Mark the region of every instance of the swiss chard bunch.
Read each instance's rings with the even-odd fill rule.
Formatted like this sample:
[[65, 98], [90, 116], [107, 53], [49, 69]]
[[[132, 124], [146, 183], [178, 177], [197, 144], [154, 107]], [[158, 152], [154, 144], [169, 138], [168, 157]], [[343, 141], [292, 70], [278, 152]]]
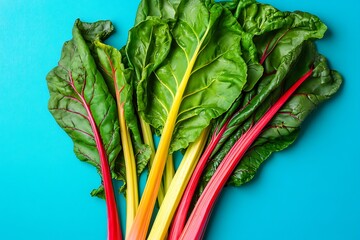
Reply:
[[[112, 181], [116, 179], [125, 182], [121, 190], [126, 194], [126, 239], [201, 239], [215, 201], [226, 184], [239, 186], [251, 180], [262, 163], [274, 152], [286, 148], [296, 139], [302, 121], [319, 104], [333, 95], [340, 87], [342, 80], [339, 74], [329, 68], [324, 57], [317, 52], [313, 41], [322, 38], [327, 28], [315, 15], [302, 12], [282, 12], [271, 6], [250, 0], [242, 0], [227, 2], [217, 2], [210, 0], [142, 0], [138, 9], [134, 27], [130, 30], [126, 45], [119, 50], [102, 42], [114, 31], [110, 21], [101, 21], [94, 23], [75, 22], [72, 39], [65, 43], [59, 63], [47, 76], [50, 94], [49, 109], [58, 123], [74, 141], [74, 151], [78, 158], [95, 166], [102, 177], [102, 185], [91, 194], [105, 198], [107, 206], [109, 239], [122, 239]], [[147, 168], [149, 173], [144, 192], [139, 197], [138, 176]], [[175, 171], [171, 155], [177, 151], [182, 151], [184, 155], [179, 167]], [[150, 225], [157, 198], [159, 210], [151, 227]], [[161, 137], [159, 143], [155, 148], [153, 140], [153, 132]]]

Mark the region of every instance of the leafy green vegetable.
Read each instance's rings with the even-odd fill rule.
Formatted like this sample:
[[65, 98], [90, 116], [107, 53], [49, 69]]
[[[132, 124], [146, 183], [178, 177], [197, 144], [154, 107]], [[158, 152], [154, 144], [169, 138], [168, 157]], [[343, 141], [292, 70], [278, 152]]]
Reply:
[[296, 138], [301, 124], [307, 115], [321, 103], [335, 94], [341, 85], [342, 79], [340, 75], [335, 71], [329, 69], [325, 58], [317, 53], [313, 44], [307, 41], [302, 48], [301, 53], [284, 80], [282, 87], [273, 92], [261, 106], [238, 129], [229, 139], [207, 167], [204, 177], [205, 183], [212, 176], [216, 168], [229, 149], [242, 135], [268, 108], [282, 93], [287, 87], [295, 81], [301, 72], [303, 72], [309, 66], [314, 63], [316, 67], [313, 72], [312, 77], [301, 86], [296, 93], [283, 107], [269, 124], [266, 130], [262, 133], [251, 147], [235, 170], [228, 183], [238, 186], [250, 181], [254, 176], [259, 168], [260, 164], [268, 158], [272, 152], [282, 150], [291, 144]]
[[[140, 114], [160, 132], [164, 126], [179, 86], [184, 79], [188, 82], [178, 114], [172, 141], [170, 152], [185, 148], [199, 136], [202, 130], [209, 124], [210, 120], [225, 112], [239, 94], [245, 82], [246, 74], [246, 66], [240, 52], [241, 30], [235, 20], [229, 12], [222, 9], [219, 5], [214, 5], [209, 11], [201, 2], [192, 0], [187, 4], [181, 4], [178, 9], [179, 18], [172, 31], [173, 39], [172, 49], [164, 63], [145, 81], [139, 81], [137, 93]], [[193, 11], [198, 14], [184, 14]]]
[[229, 122], [226, 130], [218, 145], [214, 151], [215, 154], [223, 144], [239, 127], [245, 121], [251, 116], [256, 109], [260, 107], [273, 92], [275, 90], [280, 87], [286, 77], [292, 69], [292, 67], [297, 61], [302, 49], [302, 46], [299, 46], [285, 56], [281, 56], [282, 60], [277, 68], [277, 72], [266, 73], [252, 90], [243, 94], [241, 98], [237, 100], [223, 118], [218, 121], [215, 125], [219, 128], [223, 126], [224, 122], [231, 118], [231, 121]]
[[[172, 40], [169, 27], [168, 22], [157, 17], [150, 17], [138, 24], [129, 31], [129, 36], [127, 44], [124, 48], [124, 52], [126, 55], [126, 59], [128, 64], [128, 68], [134, 73], [132, 74], [133, 84], [135, 85], [134, 89], [137, 89], [138, 83], [147, 79], [150, 74], [162, 63], [168, 54], [171, 44], [171, 40]], [[149, 170], [152, 167], [155, 154], [155, 147], [153, 142], [152, 133], [150, 126], [141, 116], [140, 118], [140, 122], [144, 140], [145, 143], [149, 145], [152, 150], [152, 154], [150, 155]], [[164, 192], [165, 192], [163, 184], [161, 184], [158, 194], [158, 201], [160, 205], [164, 197]]]
[[175, 19], [176, 12], [181, 0], [141, 0], [141, 1], [138, 8], [136, 17], [135, 24], [137, 24], [144, 20], [149, 16], [155, 16], [159, 17], [163, 19]]
[[[101, 136], [102, 142], [106, 151], [111, 169], [114, 168], [115, 161], [121, 149], [119, 131], [119, 124], [117, 119], [116, 104], [109, 91], [100, 72], [97, 70], [95, 62], [85, 41], [87, 39], [96, 39], [104, 35], [103, 29], [110, 29], [109, 22], [98, 22], [93, 25], [89, 24], [84, 25], [83, 23], [77, 20], [74, 26], [73, 33], [73, 39], [65, 43], [62, 51], [62, 55], [58, 66], [53, 69], [47, 76], [48, 86], [50, 92], [49, 109], [58, 123], [74, 141], [74, 151], [77, 157], [81, 160], [89, 163], [96, 167], [100, 173], [100, 160], [98, 151], [88, 114], [81, 99], [83, 97], [90, 110]], [[79, 26], [86, 26], [89, 33], [85, 39], [81, 34]]]
[[245, 32], [243, 32], [241, 41], [242, 51], [242, 56], [245, 61], [247, 65], [247, 80], [243, 90], [247, 92], [252, 90], [258, 81], [263, 75], [264, 71], [264, 69], [261, 63], [259, 62], [258, 57], [256, 46], [254, 42], [253, 41], [253, 35], [249, 33]]
[[[251, 48], [246, 48], [250, 54], [254, 54], [254, 49], [251, 43], [253, 41], [255, 46], [255, 50], [259, 56], [261, 56], [260, 62], [264, 67], [264, 71], [262, 79], [256, 88], [236, 103], [221, 123], [222, 123], [236, 112], [240, 103], [243, 101], [241, 111], [233, 117], [225, 134], [215, 152], [217, 151], [222, 144], [244, 120], [248, 118], [256, 108], [260, 106], [267, 97], [277, 88], [282, 84], [284, 77], [288, 74], [291, 69], [291, 65], [296, 61], [301, 49], [301, 45], [304, 41], [322, 38], [327, 28], [317, 17], [308, 13], [298, 12], [282, 12], [269, 5], [258, 3], [251, 3], [254, 1], [240, 1], [237, 10], [238, 20], [248, 35], [246, 39]], [[251, 90], [257, 82], [250, 81]], [[258, 79], [258, 76], [252, 79]], [[250, 72], [249, 75], [255, 74]], [[250, 58], [255, 60], [255, 57]]]
[[[110, 91], [114, 98], [116, 97], [114, 81], [112, 78], [111, 65], [118, 64], [122, 64], [122, 56], [118, 54], [116, 49], [100, 43], [112, 34], [114, 28], [110, 21], [99, 21], [106, 23], [101, 25], [98, 22], [94, 23], [93, 32], [90, 27], [92, 24], [80, 22], [79, 24], [79, 28], [94, 58], [98, 68], [101, 72]], [[117, 70], [122, 72], [121, 77], [119, 80], [118, 89], [122, 89], [121, 94], [122, 101], [124, 104], [125, 117], [127, 121], [127, 125], [131, 131], [131, 138], [134, 144], [134, 150], [136, 158], [138, 175], [145, 169], [151, 153], [149, 147], [144, 144], [142, 138], [139, 128], [136, 112], [133, 102], [133, 88], [131, 80], [133, 73], [130, 69], [126, 69], [117, 67]], [[125, 180], [125, 175], [124, 160], [121, 155], [117, 161], [120, 166], [115, 168], [113, 173], [115, 174], [117, 179], [121, 180]]]
[[[102, 175], [104, 192], [106, 200], [108, 216], [108, 229], [109, 239], [122, 239], [121, 232], [114, 192], [112, 184], [111, 170], [114, 170], [115, 162], [121, 149], [120, 145], [119, 126], [116, 113], [116, 104], [107, 87], [101, 74], [97, 69], [96, 65], [86, 41], [90, 39], [103, 37], [107, 35], [107, 31], [102, 31], [109, 28], [109, 22], [104, 21], [93, 24], [83, 24], [77, 19], [73, 29], [73, 39], [65, 43], [62, 52], [61, 58], [58, 65], [47, 76], [48, 87], [50, 92], [49, 109], [57, 122], [73, 140], [74, 144], [74, 152], [79, 159], [95, 166]], [[79, 26], [86, 27], [87, 35], [87, 40], [83, 37]]]
[[[260, 62], [261, 66], [266, 58], [271, 65], [266, 66], [269, 72], [273, 71], [281, 60], [281, 56], [284, 56], [306, 40], [311, 39], [321, 39], [327, 27], [315, 16], [308, 13], [300, 12], [282, 12], [270, 5], [258, 3], [250, 0], [245, 1], [238, 1], [238, 4], [235, 15], [243, 28], [247, 35], [243, 40], [244, 49], [250, 49], [244, 52], [244, 57], [248, 65], [248, 81], [245, 90], [250, 91], [262, 74], [261, 68], [256, 61], [258, 59], [254, 56], [256, 50], [261, 57]], [[273, 69], [271, 64], [276, 66]], [[254, 48], [253, 44], [257, 45]]]
[[[148, 19], [140, 23], [129, 31], [129, 38], [125, 49], [129, 63], [135, 73], [135, 78], [134, 83], [136, 87], [136, 92], [142, 92], [137, 94], [137, 101], [138, 105], [142, 104], [143, 98], [147, 98], [147, 93], [142, 89], [147, 87], [147, 80], [149, 76], [164, 60], [167, 56], [170, 50], [172, 38], [171, 36], [169, 27], [166, 21], [156, 17], [149, 17]], [[144, 84], [139, 84], [141, 82]]]
[[[245, 155], [243, 160], [235, 170], [230, 182], [238, 186], [249, 181], [253, 178], [261, 163], [268, 158], [271, 153], [275, 151], [279, 151], [285, 148], [295, 140], [302, 121], [304, 121], [305, 117], [321, 103], [337, 92], [341, 84], [342, 80], [339, 74], [335, 71], [329, 70], [325, 58], [320, 55], [315, 56], [315, 60], [318, 64], [314, 71], [313, 78], [302, 86], [297, 93], [280, 111], [275, 117], [266, 130], [254, 144], [251, 150]], [[314, 50], [310, 48], [311, 49], [306, 49], [304, 55], [311, 56]], [[305, 61], [309, 64], [309, 60], [303, 58], [298, 61]]]
[[[85, 41], [95, 62], [98, 69], [102, 75], [110, 93], [113, 95], [113, 98], [116, 98], [115, 93], [115, 87], [113, 83], [109, 81], [109, 79], [106, 74], [104, 74], [102, 67], [99, 63], [98, 54], [96, 53], [96, 49], [95, 42], [105, 41], [114, 31], [114, 25], [109, 21], [99, 21], [92, 23], [77, 21], [76, 24], [78, 28], [81, 35]], [[125, 189], [126, 181], [126, 176], [125, 165], [124, 161], [123, 154], [118, 154], [117, 159], [113, 161], [116, 163], [111, 168], [113, 178], [123, 181], [124, 185], [121, 190]], [[92, 196], [96, 196], [105, 199], [104, 190], [103, 186], [101, 186], [97, 189], [94, 189], [91, 193]]]
[[83, 22], [77, 19], [76, 24], [76, 25], [81, 35], [91, 50], [92, 50], [94, 41], [103, 41], [107, 39], [113, 32], [114, 28], [113, 24], [109, 21], [99, 21], [92, 23]]
[[98, 41], [94, 42], [95, 46], [98, 66], [99, 65], [108, 86], [112, 86], [114, 89], [113, 95], [119, 101], [118, 108], [122, 107], [124, 110], [124, 115], [127, 126], [131, 132], [131, 138], [135, 148], [134, 153], [136, 157], [136, 167], [138, 175], [144, 170], [150, 157], [151, 151], [143, 142], [133, 101], [133, 85], [131, 80], [133, 76], [133, 71], [124, 67], [121, 54], [118, 50], [108, 45], [106, 45]]

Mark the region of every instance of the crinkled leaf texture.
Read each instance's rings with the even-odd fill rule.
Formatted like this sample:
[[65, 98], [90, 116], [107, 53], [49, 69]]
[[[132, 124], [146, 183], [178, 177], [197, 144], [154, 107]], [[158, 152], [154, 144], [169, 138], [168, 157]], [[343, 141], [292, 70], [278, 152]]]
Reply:
[[[318, 39], [322, 38], [327, 28], [320, 20], [319, 18], [311, 14], [299, 11], [291, 12], [282, 12], [270, 5], [258, 3], [254, 1], [243, 0], [239, 2], [235, 15], [246, 33], [250, 34], [257, 48], [251, 48], [251, 50], [257, 50], [259, 56], [266, 55], [266, 60], [264, 64], [268, 72], [275, 71], [281, 60], [281, 56], [283, 56], [290, 52], [305, 41], [311, 39]], [[256, 83], [257, 77], [259, 74], [259, 67], [254, 62], [249, 69], [249, 80], [247, 84], [247, 89], [251, 89]], [[251, 57], [255, 51], [249, 51]]]
[[266, 50], [271, 51], [271, 55], [268, 56], [265, 63], [268, 73], [275, 69], [271, 66], [278, 66], [281, 59], [279, 56], [285, 55], [307, 40], [321, 39], [326, 31], [327, 29], [326, 25], [316, 16], [309, 13], [297, 11], [293, 12], [283, 12], [270, 5], [258, 3], [251, 3], [244, 4], [242, 0], [239, 5], [243, 5], [241, 9], [238, 9], [237, 18], [244, 31], [253, 35], [253, 38], [260, 57]]
[[137, 25], [130, 30], [127, 44], [125, 48], [127, 58], [132, 68], [135, 73], [134, 80], [135, 85], [142, 81], [146, 81], [149, 76], [165, 59], [170, 51], [172, 39], [170, 31], [170, 27], [167, 20], [162, 19], [158, 17], [149, 16], [148, 18]]
[[199, 0], [182, 1], [178, 8], [178, 18], [172, 30], [172, 47], [166, 59], [147, 79], [141, 80], [137, 86], [137, 97], [139, 112], [160, 134], [164, 125], [180, 83], [188, 80], [187, 86], [183, 96], [176, 122], [170, 152], [185, 148], [198, 137], [203, 129], [209, 125], [210, 121], [225, 112], [239, 95], [246, 81], [246, 65], [241, 56], [240, 43], [242, 32], [240, 26], [230, 12], [217, 4], [206, 6], [204, 2]]
[[[261, 163], [269, 157], [272, 152], [281, 150], [287, 147], [295, 140], [301, 124], [309, 113], [317, 107], [321, 103], [335, 94], [341, 85], [342, 79], [338, 73], [329, 69], [326, 62], [326, 59], [320, 55], [315, 55], [315, 63], [316, 67], [312, 76], [312, 78], [308, 79], [300, 88], [292, 99], [282, 108], [269, 125], [267, 129], [254, 144], [251, 150], [247, 153], [242, 161], [236, 169], [233, 176], [231, 177], [231, 181], [236, 185], [240, 185], [247, 182], [253, 178]], [[311, 55], [310, 50], [305, 50], [305, 54]], [[310, 62], [306, 59], [303, 58], [298, 61], [304, 61], [308, 63]]]
[[254, 143], [240, 162], [230, 179], [228, 184], [239, 186], [249, 181], [254, 177], [260, 166], [273, 152], [283, 150], [295, 141], [300, 129], [300, 125], [309, 114], [312, 111], [321, 103], [335, 94], [338, 90], [342, 82], [341, 76], [335, 71], [329, 69], [325, 58], [317, 53], [313, 43], [309, 42], [305, 42], [301, 48], [301, 52], [297, 58], [296, 63], [291, 65], [291, 68], [285, 78], [281, 88], [277, 88], [255, 112], [247, 119], [227, 141], [219, 152], [211, 160], [207, 168], [201, 186], [204, 187], [215, 171], [220, 162], [231, 147], [250, 126], [254, 124], [280, 96], [285, 90], [299, 78], [302, 74], [308, 70], [311, 65], [315, 66], [312, 76], [300, 87], [294, 95], [282, 108], [275, 116], [264, 131]]
[[149, 16], [155, 16], [159, 17], [163, 19], [172, 19], [176, 18], [175, 14], [176, 16], [177, 9], [181, 1], [182, 0], [141, 0], [141, 1], [138, 8], [135, 23], [137, 24], [143, 21]]
[[[57, 67], [50, 71], [47, 76], [47, 81], [50, 94], [50, 99], [48, 105], [50, 111], [57, 122], [73, 140], [74, 144], [74, 152], [79, 159], [95, 166], [100, 174], [100, 161], [98, 149], [93, 130], [89, 120], [93, 118], [101, 138], [101, 142], [106, 152], [111, 170], [114, 170], [115, 162], [121, 149], [119, 131], [119, 125], [117, 117], [116, 104], [106, 85], [102, 76], [97, 68], [86, 41], [97, 39], [107, 36], [107, 31], [111, 29], [111, 24], [107, 21], [100, 21], [93, 24], [84, 24], [77, 19], [73, 28], [73, 39], [64, 43], [62, 51], [61, 58]], [[84, 29], [86, 29], [86, 38], [81, 34]], [[86, 108], [87, 106], [91, 112], [90, 116]], [[102, 192], [100, 186], [100, 191], [95, 191], [94, 193]]]
[[99, 21], [92, 23], [83, 22], [79, 20], [77, 20], [76, 24], [84, 40], [85, 40], [89, 47], [93, 47], [93, 45], [94, 41], [98, 40], [99, 41], [103, 41], [109, 37], [113, 32], [114, 31], [114, 27], [111, 21]]
[[[241, 97], [234, 103], [229, 111], [227, 111], [224, 117], [219, 119], [215, 125], [220, 128], [228, 118], [231, 118], [226, 130], [223, 135], [219, 143], [215, 149], [213, 155], [219, 150], [222, 146], [234, 133], [257, 109], [265, 104], [269, 97], [276, 89], [280, 88], [284, 81], [286, 77], [292, 69], [293, 65], [297, 62], [299, 56], [302, 50], [302, 44], [292, 51], [284, 56], [281, 57], [280, 65], [276, 66], [277, 72], [267, 73], [260, 80], [252, 90], [241, 95]], [[230, 151], [230, 144], [229, 149]]]
[[[276, 88], [280, 87], [285, 77], [292, 68], [291, 67], [297, 60], [302, 48], [301, 44], [305, 41], [322, 38], [326, 30], [326, 26], [315, 16], [307, 13], [297, 12], [282, 12], [269, 5], [257, 3], [251, 0], [243, 0], [238, 3], [236, 15], [239, 22], [243, 27], [246, 32], [242, 39], [244, 58], [247, 62], [248, 66], [248, 80], [244, 89], [247, 93], [242, 95], [241, 99], [238, 99], [221, 122], [220, 126], [239, 109], [242, 109], [233, 118], [229, 124], [228, 128], [216, 148], [215, 153], [240, 124], [252, 114]], [[262, 73], [256, 62], [258, 60], [257, 55], [261, 58], [264, 68]]]

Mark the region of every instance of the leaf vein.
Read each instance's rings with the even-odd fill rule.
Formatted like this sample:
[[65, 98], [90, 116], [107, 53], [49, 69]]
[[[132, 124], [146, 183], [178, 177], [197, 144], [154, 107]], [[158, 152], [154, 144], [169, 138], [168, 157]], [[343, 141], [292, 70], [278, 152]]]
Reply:
[[172, 91], [160, 78], [156, 73], [155, 71], [155, 75], [158, 80], [161, 84], [162, 85], [169, 91], [172, 96], [173, 100], [175, 97], [175, 95]]
[[67, 126], [62, 127], [65, 129], [67, 129], [79, 132], [85, 135], [86, 135], [95, 141], [95, 139], [93, 135], [85, 131], [75, 127]]
[[205, 90], [209, 88], [217, 79], [212, 79], [214, 80], [210, 81], [210, 83], [204, 87], [190, 93], [184, 96], [183, 95], [182, 101], [187, 98], [193, 95], [195, 95], [195, 94]]

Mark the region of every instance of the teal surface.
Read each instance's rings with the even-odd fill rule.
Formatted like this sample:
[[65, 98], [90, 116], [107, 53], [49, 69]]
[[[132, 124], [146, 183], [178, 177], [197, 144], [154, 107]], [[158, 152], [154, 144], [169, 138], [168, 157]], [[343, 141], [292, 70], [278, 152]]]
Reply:
[[[71, 141], [57, 125], [47, 109], [48, 94], [45, 78], [46, 74], [58, 61], [63, 42], [71, 38], [71, 28], [76, 18], [86, 21], [109, 19], [114, 22], [117, 32], [108, 42], [118, 48], [125, 44], [128, 29], [132, 26], [138, 1], [33, 0], [0, 0], [0, 218], [0, 239], [70, 240], [75, 239], [99, 240], [106, 239], [105, 201], [90, 197], [89, 192], [99, 184], [99, 177], [92, 167], [77, 160], [73, 154]], [[342, 72], [345, 82], [338, 94], [315, 111], [305, 122], [299, 139], [287, 150], [275, 154], [267, 161], [254, 181], [241, 188], [226, 188], [214, 209], [205, 239], [304, 239], [315, 240], [360, 239], [360, 145], [358, 140], [360, 133], [360, 86], [358, 57], [360, 53], [360, 22], [358, 15], [360, 4], [358, 0], [341, 1], [327, 0], [295, 0], [291, 1], [275, 0], [265, 0], [283, 10], [303, 10], [316, 14], [330, 27], [324, 39], [318, 42], [318, 50], [329, 58], [331, 66]], [[125, 206], [123, 196], [118, 197], [123, 226], [125, 217]]]

